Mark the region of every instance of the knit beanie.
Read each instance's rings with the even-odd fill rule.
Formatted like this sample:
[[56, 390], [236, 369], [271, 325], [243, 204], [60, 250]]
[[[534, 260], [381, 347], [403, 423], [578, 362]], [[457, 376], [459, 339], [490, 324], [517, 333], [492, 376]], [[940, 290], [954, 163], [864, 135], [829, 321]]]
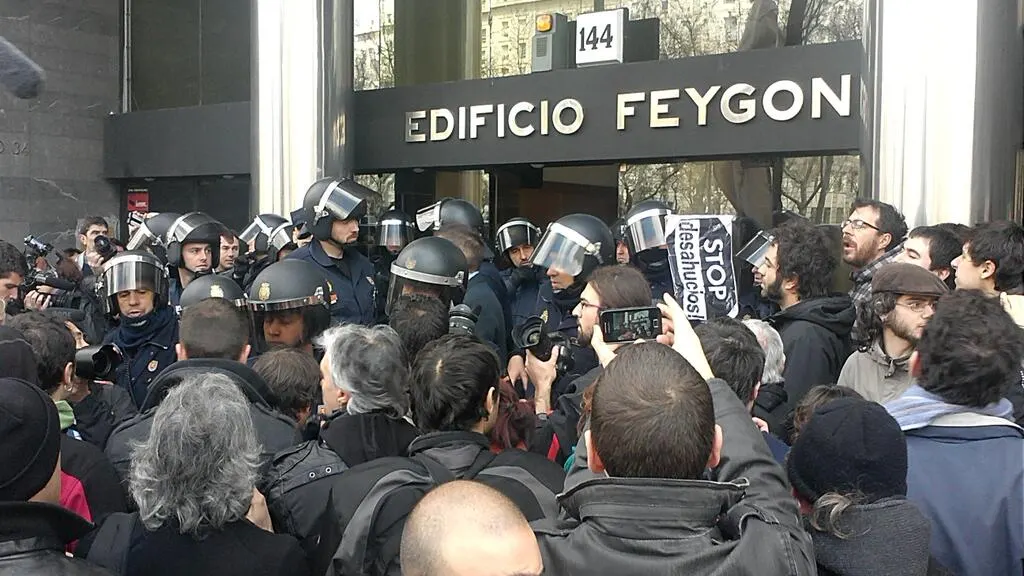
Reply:
[[905, 438], [895, 419], [880, 404], [857, 398], [839, 398], [817, 409], [791, 448], [786, 464], [790, 482], [800, 496], [812, 503], [824, 494], [832, 492], [843, 494], [860, 493], [867, 503], [894, 496], [907, 496], [907, 450]]
[[27, 501], [45, 487], [51, 478], [58, 463], [61, 433], [57, 411], [53, 401], [37, 386], [26, 381], [12, 378], [0, 378], [0, 502]]

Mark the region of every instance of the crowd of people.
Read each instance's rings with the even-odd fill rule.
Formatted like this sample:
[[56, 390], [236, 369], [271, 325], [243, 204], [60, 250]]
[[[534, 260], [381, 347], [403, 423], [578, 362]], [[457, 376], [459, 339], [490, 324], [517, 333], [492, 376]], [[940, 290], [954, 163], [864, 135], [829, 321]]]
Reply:
[[[569, 214], [542, 227], [515, 217], [489, 235], [479, 208], [448, 197], [411, 215], [382, 207], [375, 193], [346, 178], [314, 182], [292, 218], [261, 213], [239, 234], [204, 213], [150, 215], [137, 221], [122, 245], [102, 218], [83, 219], [79, 248], [57, 256], [0, 243], [0, 493], [0, 574], [538, 575], [542, 574], [1022, 575], [1024, 567], [1024, 229], [1018, 223], [940, 224], [910, 229], [895, 207], [873, 200], [854, 201], [838, 242], [827, 228], [795, 217], [745, 236], [736, 260], [749, 270], [740, 317], [691, 322], [680, 306], [668, 250], [670, 206], [644, 201], [610, 225], [589, 214]], [[653, 307], [661, 319], [657, 338], [613, 343], [602, 331], [602, 312]], [[854, 272], [839, 279], [840, 259]]]

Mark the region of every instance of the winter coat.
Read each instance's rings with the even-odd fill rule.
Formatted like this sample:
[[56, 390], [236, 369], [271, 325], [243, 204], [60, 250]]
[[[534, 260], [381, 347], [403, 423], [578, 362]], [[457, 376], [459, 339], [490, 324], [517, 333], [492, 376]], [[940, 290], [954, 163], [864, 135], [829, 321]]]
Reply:
[[65, 550], [67, 544], [80, 538], [93, 529], [93, 525], [84, 519], [57, 505], [33, 502], [0, 502], [0, 576], [44, 575], [51, 576], [112, 576], [110, 572], [91, 564], [80, 558], [66, 557]]
[[718, 481], [601, 477], [583, 481], [558, 497], [566, 518], [538, 522], [534, 524], [547, 573], [563, 575], [680, 574], [707, 575], [810, 575], [815, 573], [812, 544], [803, 527], [782, 470], [774, 460], [743, 403], [724, 381], [710, 380], [717, 422], [724, 428], [724, 440], [720, 465], [714, 473]]
[[321, 430], [319, 440], [309, 441], [277, 454], [260, 490], [266, 497], [268, 509], [276, 531], [290, 534], [303, 541], [311, 536], [315, 537], [316, 524], [326, 506], [339, 474], [350, 468], [383, 457], [406, 456], [409, 444], [419, 435], [418, 430], [406, 420], [380, 411], [363, 414], [341, 414], [330, 419]]
[[909, 372], [909, 363], [910, 353], [900, 358], [891, 358], [883, 351], [880, 340], [875, 339], [868, 350], [855, 352], [846, 360], [836, 385], [853, 389], [869, 400], [880, 404], [884, 404], [901, 396], [914, 381]]
[[[175, 345], [178, 341], [179, 325], [176, 315], [163, 324], [154, 326], [144, 340], [140, 338], [137, 347], [131, 348], [124, 345], [125, 338], [129, 331], [126, 327], [122, 326], [107, 334], [103, 344], [113, 343], [118, 346], [123, 356], [122, 363], [117, 367], [115, 375], [115, 384], [128, 392], [136, 406], [141, 410], [148, 388], [163, 370], [177, 360]], [[162, 308], [151, 314], [174, 314], [173, 310]]]
[[462, 302], [477, 312], [477, 320], [475, 326], [475, 335], [493, 348], [503, 365], [509, 356], [507, 347], [508, 333], [504, 319], [502, 303], [494, 292], [485, 276], [478, 272], [470, 276], [466, 293]]
[[61, 447], [61, 470], [62, 474], [61, 495], [61, 505], [74, 511], [88, 521], [94, 522], [111, 513], [124, 512], [127, 508], [123, 491], [116, 472], [101, 450], [90, 444], [63, 434], [60, 439]]
[[917, 508], [905, 498], [898, 497], [847, 508], [841, 515], [838, 525], [844, 537], [814, 529], [808, 521], [805, 526], [813, 541], [819, 576], [936, 576], [948, 573], [929, 554], [930, 523]]
[[264, 466], [268, 466], [275, 453], [299, 443], [301, 438], [294, 422], [271, 407], [267, 400], [271, 395], [269, 387], [261, 377], [249, 367], [239, 362], [217, 359], [190, 359], [175, 363], [165, 370], [152, 384], [144, 404], [142, 413], [118, 426], [108, 440], [105, 452], [121, 479], [123, 485], [127, 486], [132, 443], [147, 440], [157, 407], [169, 390], [190, 376], [197, 374], [219, 373], [225, 375], [238, 385], [250, 403], [250, 411], [258, 439], [262, 447], [261, 460]]
[[582, 401], [585, 390], [593, 383], [603, 370], [602, 366], [598, 366], [578, 377], [571, 382], [565, 394], [553, 400], [554, 408], [551, 413], [538, 419], [536, 430], [529, 447], [530, 451], [542, 455], [561, 466], [574, 453], [579, 437], [578, 428], [582, 412]]
[[772, 412], [782, 409], [784, 415], [794, 409], [810, 389], [817, 385], [834, 384], [837, 380], [844, 364], [852, 351], [850, 336], [855, 317], [855, 313], [851, 299], [845, 294], [802, 300], [772, 316], [769, 321], [781, 335], [786, 361], [783, 374], [787, 396], [784, 408], [775, 407]]
[[962, 576], [1018, 575], [1024, 565], [1024, 430], [1008, 421], [998, 418], [968, 413], [937, 418], [927, 427], [905, 431], [908, 453], [908, 498], [932, 521], [931, 552], [943, 566]]
[[511, 319], [512, 323], [509, 327], [510, 332], [525, 322], [535, 311], [540, 286], [546, 279], [546, 271], [540, 267], [516, 268], [512, 267], [501, 272], [510, 300]]
[[95, 382], [90, 385], [90, 394], [80, 401], [73, 404], [75, 418], [76, 422], [75, 427], [85, 441], [103, 450], [110, 435], [116, 426], [122, 422], [138, 414], [138, 410], [127, 391], [117, 386]]

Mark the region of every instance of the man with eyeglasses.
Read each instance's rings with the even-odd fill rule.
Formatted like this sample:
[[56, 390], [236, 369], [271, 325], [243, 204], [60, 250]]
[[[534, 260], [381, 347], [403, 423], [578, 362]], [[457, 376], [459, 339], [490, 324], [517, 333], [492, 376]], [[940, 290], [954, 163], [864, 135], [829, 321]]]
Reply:
[[842, 225], [842, 260], [853, 268], [851, 276], [853, 287], [849, 293], [857, 306], [870, 299], [872, 278], [876, 271], [896, 258], [902, 250], [902, 243], [908, 230], [904, 217], [892, 205], [871, 199], [856, 199], [852, 205], [852, 212]]
[[909, 367], [910, 359], [939, 298], [948, 291], [944, 282], [926, 269], [909, 263], [892, 263], [879, 270], [873, 277], [871, 296], [866, 305], [858, 309], [858, 326], [854, 334], [861, 347], [846, 362], [839, 377], [838, 385], [853, 389], [869, 400], [883, 404], [901, 396], [912, 383]]

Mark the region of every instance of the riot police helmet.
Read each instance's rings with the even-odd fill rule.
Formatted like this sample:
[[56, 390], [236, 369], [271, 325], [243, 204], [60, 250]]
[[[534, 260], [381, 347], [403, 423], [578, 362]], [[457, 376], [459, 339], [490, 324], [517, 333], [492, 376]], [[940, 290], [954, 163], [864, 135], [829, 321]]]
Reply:
[[448, 306], [460, 304], [464, 298], [468, 277], [468, 263], [462, 251], [449, 240], [439, 237], [432, 236], [418, 239], [412, 242], [401, 251], [391, 266], [391, 275], [386, 310], [388, 315], [397, 300], [403, 295], [418, 293], [437, 297]]
[[362, 220], [368, 213], [373, 213], [380, 202], [380, 196], [374, 191], [349, 178], [324, 178], [315, 182], [308, 188], [303, 201], [304, 223], [316, 240], [331, 240], [334, 221]]
[[130, 238], [126, 246], [126, 250], [130, 251], [144, 249], [153, 246], [158, 246], [163, 247], [166, 242], [166, 235], [172, 225], [181, 215], [177, 213], [169, 212], [161, 212], [150, 216], [140, 224]]
[[376, 242], [378, 246], [383, 247], [394, 253], [401, 251], [414, 239], [414, 226], [411, 218], [405, 213], [396, 209], [390, 209], [379, 218]]
[[439, 201], [418, 211], [416, 215], [416, 225], [421, 232], [436, 231], [446, 224], [461, 224], [483, 233], [484, 229], [484, 221], [480, 210], [469, 201], [457, 198], [444, 198]]
[[647, 200], [638, 203], [629, 211], [625, 218], [625, 236], [632, 255], [636, 255], [646, 250], [664, 248], [667, 242], [667, 217], [672, 214], [672, 210], [666, 203], [656, 200]]
[[179, 305], [182, 310], [209, 298], [220, 298], [228, 301], [238, 308], [248, 311], [246, 294], [238, 284], [230, 278], [216, 274], [205, 274], [194, 278], [182, 292], [179, 299]]
[[287, 219], [275, 214], [259, 214], [253, 220], [240, 234], [240, 239], [248, 245], [248, 254], [254, 256], [268, 256], [271, 261], [276, 261], [278, 252], [292, 241], [292, 232], [293, 226]]
[[596, 217], [588, 214], [577, 213], [565, 216], [550, 224], [534, 251], [532, 260], [533, 265], [572, 275], [576, 283], [585, 282], [593, 270], [600, 266], [615, 263], [615, 242], [611, 231], [606, 224]]
[[225, 229], [221, 223], [207, 214], [200, 212], [192, 212], [180, 216], [170, 227], [166, 235], [166, 241], [167, 261], [170, 266], [177, 268], [187, 268], [184, 257], [184, 246], [190, 244], [202, 244], [210, 247], [210, 259], [208, 267], [196, 270], [188, 269], [192, 272], [198, 272], [215, 269], [219, 266], [220, 242], [221, 235]]
[[627, 229], [625, 218], [619, 218], [613, 222], [610, 228], [616, 243], [626, 243]]
[[542, 234], [541, 229], [525, 218], [517, 217], [511, 219], [497, 229], [495, 241], [500, 254], [504, 254], [509, 250], [516, 247], [525, 245], [536, 246]]
[[[258, 350], [264, 351], [275, 345], [295, 347], [313, 343], [316, 337], [330, 326], [330, 307], [334, 298], [332, 287], [319, 267], [303, 260], [285, 259], [267, 266], [253, 280], [248, 293], [248, 304], [252, 313]], [[302, 318], [302, 329], [298, 338], [291, 342], [273, 331], [271, 324], [276, 320], [293, 321], [297, 318]]]
[[161, 308], [168, 303], [169, 280], [166, 268], [159, 258], [153, 254], [144, 250], [134, 250], [119, 253], [110, 259], [104, 266], [97, 290], [101, 297], [104, 312], [112, 317], [120, 313], [117, 296], [120, 292], [145, 290], [154, 293], [154, 308]]

